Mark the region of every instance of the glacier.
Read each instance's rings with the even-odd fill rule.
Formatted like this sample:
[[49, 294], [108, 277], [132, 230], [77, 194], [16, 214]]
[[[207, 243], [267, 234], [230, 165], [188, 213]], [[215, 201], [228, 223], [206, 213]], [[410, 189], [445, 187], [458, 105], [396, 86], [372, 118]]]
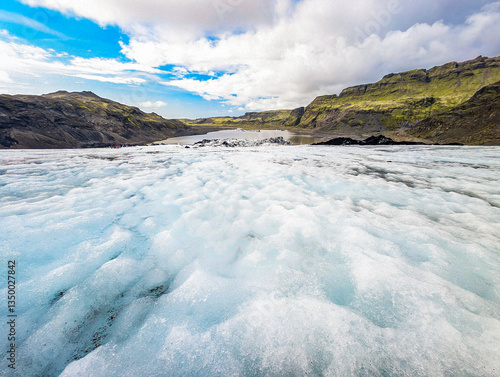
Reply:
[[[214, 148], [188, 149], [174, 145], [116, 149], [0, 151], [0, 248], [2, 276], [6, 275], [8, 259], [17, 261], [17, 370], [8, 370], [4, 356], [0, 376], [377, 376], [499, 376], [500, 365], [500, 147], [356, 147], [270, 146], [242, 148]], [[0, 285], [0, 310], [3, 332], [6, 336], [7, 283]], [[7, 337], [2, 335], [0, 345], [7, 350]]]

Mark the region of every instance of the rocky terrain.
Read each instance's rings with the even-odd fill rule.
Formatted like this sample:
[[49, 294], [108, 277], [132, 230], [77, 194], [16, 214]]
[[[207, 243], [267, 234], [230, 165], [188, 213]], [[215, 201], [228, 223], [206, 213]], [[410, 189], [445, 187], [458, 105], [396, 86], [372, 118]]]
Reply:
[[232, 128], [261, 129], [271, 128], [307, 130], [314, 136], [360, 139], [383, 134], [397, 142], [404, 141], [447, 144], [458, 143], [473, 145], [500, 145], [500, 57], [492, 58], [481, 57], [460, 63], [453, 62], [427, 70], [421, 69], [387, 75], [376, 83], [356, 86], [344, 90], [338, 95], [320, 96], [307, 106], [295, 109], [246, 113], [240, 117], [205, 118], [194, 120], [167, 120], [154, 113], [144, 113], [139, 109], [102, 98], [90, 92], [70, 93], [63, 91], [40, 96], [20, 95], [0, 95], [0, 148], [72, 148], [146, 144], [171, 137], [205, 132], [228, 127]]
[[315, 145], [358, 145], [365, 146], [388, 145], [425, 145], [425, 143], [420, 142], [402, 141], [398, 142], [391, 139], [382, 135], [370, 137], [364, 140], [359, 140], [346, 137], [342, 137], [336, 138], [323, 142], [312, 144]]
[[446, 143], [457, 142], [469, 145], [500, 145], [500, 81], [492, 85], [487, 86], [481, 89], [467, 101], [449, 111], [434, 115], [418, 123], [412, 128], [405, 132], [406, 135], [429, 140], [439, 143]]
[[[194, 148], [205, 147], [254, 147], [258, 146], [281, 145], [293, 145], [290, 141], [284, 139], [284, 138], [280, 136], [266, 139], [258, 140], [234, 139], [213, 139], [211, 140], [205, 139], [201, 141], [194, 143], [192, 147]], [[190, 148], [187, 145], [186, 148]]]
[[[499, 100], [493, 89], [488, 96], [480, 93], [481, 89], [500, 81], [500, 57], [490, 58], [480, 56], [475, 59], [459, 63], [454, 62], [428, 69], [420, 69], [399, 73], [388, 74], [376, 83], [356, 86], [344, 90], [338, 95], [320, 96], [305, 108], [251, 113], [235, 118], [211, 118], [183, 121], [189, 125], [204, 125], [252, 128], [298, 128], [311, 131], [314, 135], [362, 138], [382, 134], [388, 135], [397, 140], [415, 139], [432, 143], [500, 144], [497, 118], [486, 113], [495, 107], [492, 103]], [[477, 115], [481, 126], [470, 127]], [[467, 117], [464, 121], [454, 122], [462, 116]], [[433, 130], [437, 124], [441, 128]]]
[[170, 137], [194, 133], [193, 130], [178, 120], [167, 120], [154, 113], [145, 113], [137, 108], [124, 105], [98, 96], [90, 92], [79, 92], [69, 93], [65, 91], [58, 92], [40, 96], [22, 95], [0, 95], [0, 148], [67, 148], [102, 147], [120, 145], [133, 145], [142, 144]]

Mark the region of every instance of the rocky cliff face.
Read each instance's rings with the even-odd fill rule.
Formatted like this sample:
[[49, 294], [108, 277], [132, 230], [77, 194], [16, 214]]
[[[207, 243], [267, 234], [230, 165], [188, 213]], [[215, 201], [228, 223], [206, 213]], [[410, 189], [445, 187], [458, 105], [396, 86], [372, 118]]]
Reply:
[[500, 81], [492, 85], [487, 86], [481, 89], [471, 98], [465, 102], [451, 110], [443, 113], [432, 116], [418, 123], [411, 129], [405, 132], [406, 135], [423, 139], [432, 140], [439, 143], [444, 143], [457, 142], [470, 145], [500, 145]]
[[104, 99], [90, 92], [70, 93], [61, 91], [40, 96], [18, 95], [0, 95], [0, 148], [66, 148], [99, 147], [114, 145], [129, 145], [142, 144], [170, 137], [189, 133], [189, 128], [181, 122], [176, 120], [167, 120], [154, 113], [148, 114], [135, 107], [127, 106], [110, 100]]
[[441, 112], [449, 110], [467, 100], [483, 87], [494, 83], [500, 80], [500, 58], [479, 57], [473, 60], [460, 63], [453, 62], [427, 70], [419, 69], [396, 74], [389, 74], [377, 83], [357, 86], [345, 89], [339, 96], [324, 96], [316, 98], [306, 109], [298, 126], [305, 128], [315, 128], [341, 135], [352, 135], [367, 136], [375, 133], [393, 131], [409, 128], [419, 121]]

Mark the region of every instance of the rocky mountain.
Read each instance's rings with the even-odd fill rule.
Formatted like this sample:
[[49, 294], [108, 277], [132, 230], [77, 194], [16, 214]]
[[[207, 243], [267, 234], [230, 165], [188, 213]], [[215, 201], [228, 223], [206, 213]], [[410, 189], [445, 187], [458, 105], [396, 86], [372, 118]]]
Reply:
[[449, 111], [434, 115], [418, 123], [412, 128], [404, 133], [420, 139], [432, 140], [439, 143], [444, 143], [457, 142], [470, 145], [500, 145], [500, 81], [492, 85], [487, 86], [481, 89], [468, 100]]
[[191, 129], [178, 120], [167, 120], [154, 113], [145, 113], [137, 108], [124, 105], [98, 96], [91, 92], [72, 92], [61, 91], [40, 96], [24, 95], [0, 95], [0, 148], [65, 148], [102, 147], [114, 145], [131, 145], [142, 144], [170, 137], [193, 133]]
[[71, 93], [63, 91], [39, 96], [17, 95], [0, 95], [0, 148], [69, 148], [143, 144], [171, 137], [203, 132], [226, 127], [255, 128], [290, 128], [308, 130], [314, 135], [360, 139], [382, 134], [392, 138], [396, 141], [423, 141], [429, 143], [459, 143], [476, 145], [491, 144], [500, 145], [499, 108], [500, 57], [491, 58], [481, 57], [460, 63], [454, 62], [429, 69], [420, 69], [387, 75], [376, 83], [356, 86], [344, 90], [338, 95], [320, 96], [307, 106], [291, 110], [281, 110], [248, 113], [240, 117], [225, 117], [190, 120], [167, 120], [154, 113], [144, 113], [139, 109], [99, 97], [91, 92]]
[[396, 74], [387, 75], [377, 83], [357, 86], [345, 89], [339, 96], [325, 96], [317, 98], [306, 108], [298, 126], [306, 128], [316, 128], [342, 135], [357, 135], [361, 136], [407, 128], [412, 126], [417, 122], [438, 113], [449, 110], [467, 100], [483, 87], [496, 82], [500, 80], [500, 58], [491, 58], [479, 57], [473, 60], [460, 63], [453, 62], [427, 70], [419, 69]]
[[[474, 104], [468, 102], [480, 89], [500, 81], [500, 57], [490, 58], [480, 56], [475, 59], [459, 63], [454, 62], [428, 69], [418, 69], [405, 72], [388, 74], [376, 83], [356, 86], [344, 90], [338, 95], [329, 95], [317, 97], [308, 107], [291, 110], [268, 111], [257, 113], [248, 113], [244, 116], [235, 118], [209, 118], [185, 122], [191, 125], [195, 124], [256, 128], [285, 128], [292, 127], [309, 130], [314, 134], [360, 138], [383, 134], [402, 140], [412, 137], [417, 138], [429, 138], [427, 142], [464, 143], [488, 143], [496, 137], [497, 128], [490, 125], [489, 133], [483, 132], [477, 137], [461, 137], [469, 131], [448, 132], [447, 137], [434, 141], [432, 132], [423, 131], [424, 124], [429, 125], [429, 121], [421, 123], [429, 118], [434, 119], [435, 125], [440, 115], [457, 108]], [[475, 109], [468, 113], [470, 120], [466, 122], [455, 123], [449, 127], [468, 127], [475, 116]], [[475, 101], [488, 101], [493, 99], [482, 96], [477, 97]], [[422, 125], [413, 132], [408, 132], [418, 124]], [[490, 108], [485, 103], [484, 108]]]
[[242, 116], [238, 117], [220, 117], [202, 118], [194, 120], [185, 119], [181, 120], [186, 124], [192, 126], [232, 127], [255, 128], [255, 129], [283, 127], [288, 128], [297, 127], [306, 108], [302, 107], [292, 110], [280, 110], [257, 112], [249, 112]]

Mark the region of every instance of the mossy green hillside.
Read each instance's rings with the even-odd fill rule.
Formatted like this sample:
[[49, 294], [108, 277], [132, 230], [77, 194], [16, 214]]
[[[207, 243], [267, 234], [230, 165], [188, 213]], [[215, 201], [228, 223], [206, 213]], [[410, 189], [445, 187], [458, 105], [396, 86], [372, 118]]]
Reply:
[[480, 56], [476, 59], [459, 63], [455, 62], [449, 63], [429, 69], [417, 69], [399, 73], [388, 74], [376, 83], [356, 86], [344, 90], [338, 95], [326, 95], [318, 97], [306, 107], [293, 110], [283, 110], [248, 113], [240, 117], [230, 117], [208, 118], [193, 120], [183, 120], [188, 125], [252, 128], [299, 128], [313, 131], [319, 134], [324, 134], [367, 137], [379, 133], [390, 133], [410, 128], [418, 122], [437, 114], [450, 110], [469, 99], [480, 89], [500, 80], [500, 57], [490, 58]]
[[303, 114], [304, 110], [303, 108], [292, 110], [281, 110], [257, 112], [249, 112], [240, 117], [218, 117], [204, 118], [193, 120], [184, 119], [182, 120], [186, 125], [195, 126], [230, 127], [231, 128], [239, 127], [249, 129], [258, 129], [282, 127], [295, 127], [300, 120], [300, 116]]
[[448, 110], [467, 100], [483, 87], [500, 80], [500, 58], [491, 58], [479, 57], [473, 60], [460, 63], [450, 63], [427, 70], [420, 69], [394, 74], [387, 75], [377, 83], [357, 86], [345, 89], [340, 95], [324, 96], [316, 98], [306, 109], [300, 123], [300, 127], [311, 128], [341, 129], [358, 123], [364, 118], [365, 127], [369, 125], [377, 127], [381, 126], [390, 131], [394, 130], [408, 122], [415, 122], [440, 112]]
[[430, 140], [439, 143], [460, 143], [470, 145], [500, 145], [500, 80], [499, 82], [483, 87], [468, 100], [448, 111], [434, 115], [418, 123], [410, 129], [402, 132], [401, 138], [416, 138]]

